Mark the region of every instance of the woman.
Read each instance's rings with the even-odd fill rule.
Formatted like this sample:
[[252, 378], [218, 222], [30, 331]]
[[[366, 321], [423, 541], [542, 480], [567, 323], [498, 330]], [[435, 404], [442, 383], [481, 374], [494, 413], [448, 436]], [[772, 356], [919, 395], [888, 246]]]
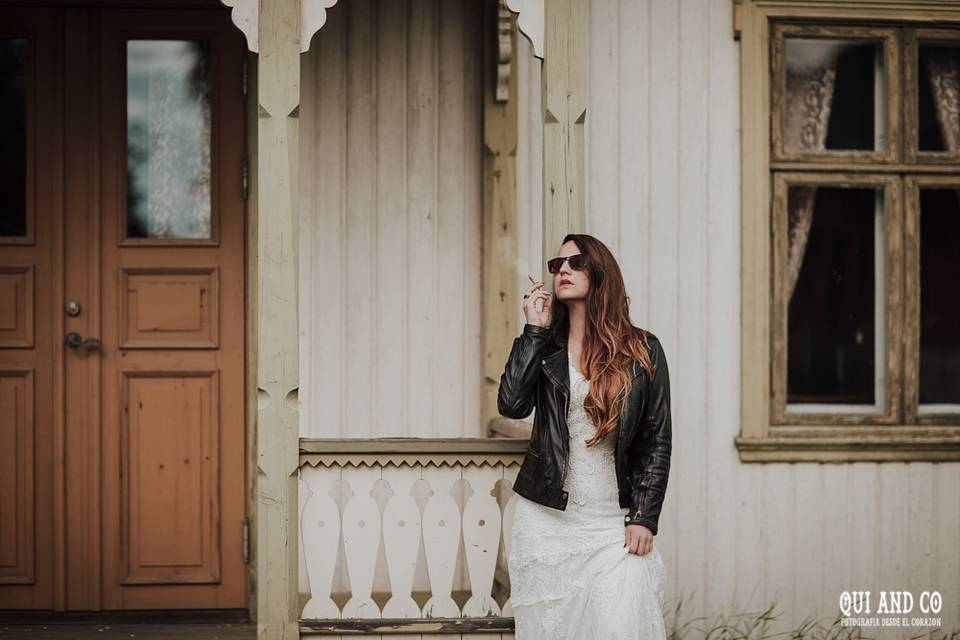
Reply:
[[516, 640], [590, 639], [664, 640], [665, 634], [663, 616], [665, 569], [659, 551], [653, 544], [670, 467], [671, 423], [668, 368], [662, 346], [654, 333], [632, 326], [621, 272], [608, 247], [590, 235], [568, 234], [557, 256], [546, 263], [554, 279], [557, 303], [538, 281], [527, 290], [522, 306], [527, 321], [522, 334], [516, 338], [500, 382], [497, 407], [504, 417], [523, 418], [536, 408], [530, 445], [513, 487], [517, 495], [508, 558]]

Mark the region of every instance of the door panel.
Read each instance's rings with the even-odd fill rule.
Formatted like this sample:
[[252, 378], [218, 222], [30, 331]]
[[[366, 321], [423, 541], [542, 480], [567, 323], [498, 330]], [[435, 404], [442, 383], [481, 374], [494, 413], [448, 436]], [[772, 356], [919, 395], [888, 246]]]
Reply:
[[244, 117], [241, 76], [244, 42], [229, 21], [229, 9], [125, 9], [113, 8], [0, 8], [0, 111], [16, 126], [15, 97], [23, 95], [21, 132], [0, 132], [0, 311], [0, 608], [74, 609], [245, 608], [247, 587], [242, 545], [245, 508], [244, 212], [242, 173]]
[[220, 497], [217, 485], [220, 389], [217, 371], [127, 371], [120, 401], [125, 409], [122, 421], [121, 468], [129, 471], [129, 500], [122, 508], [122, 520], [130, 523], [120, 534], [126, 538], [123, 575], [123, 584], [214, 584], [221, 579], [217, 534], [219, 529]]
[[53, 422], [57, 415], [54, 369], [60, 357], [54, 325], [54, 275], [60, 267], [56, 258], [60, 240], [57, 219], [58, 100], [57, 86], [46, 81], [56, 74], [57, 20], [52, 10], [0, 9], [0, 488], [0, 601], [11, 607], [52, 607], [54, 602], [52, 542], [54, 509], [52, 466], [55, 448]]

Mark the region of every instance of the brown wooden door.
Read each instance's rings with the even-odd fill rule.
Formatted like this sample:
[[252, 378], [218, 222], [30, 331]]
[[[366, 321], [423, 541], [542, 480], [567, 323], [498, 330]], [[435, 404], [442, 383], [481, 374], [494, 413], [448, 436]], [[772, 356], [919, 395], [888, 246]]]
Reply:
[[[244, 264], [242, 37], [229, 23], [229, 10], [52, 8], [42, 10], [0, 8], [0, 23], [27, 41], [28, 121], [27, 177], [26, 233], [6, 239], [0, 264], [0, 285], [14, 294], [0, 296], [0, 416], [4, 461], [0, 527], [0, 607], [70, 609], [245, 608], [247, 588], [242, 544], [245, 511]], [[22, 335], [34, 331], [30, 344]]]
[[49, 607], [54, 597], [53, 573], [56, 562], [53, 520], [55, 511], [53, 462], [58, 456], [58, 435], [53, 426], [64, 417], [57, 401], [63, 391], [55, 372], [63, 366], [63, 354], [57, 341], [57, 277], [62, 271], [62, 228], [60, 224], [60, 177], [55, 160], [60, 156], [61, 133], [58, 85], [42, 82], [56, 75], [58, 61], [54, 53], [58, 30], [55, 11], [47, 10], [7, 9], [0, 14], [0, 607]]

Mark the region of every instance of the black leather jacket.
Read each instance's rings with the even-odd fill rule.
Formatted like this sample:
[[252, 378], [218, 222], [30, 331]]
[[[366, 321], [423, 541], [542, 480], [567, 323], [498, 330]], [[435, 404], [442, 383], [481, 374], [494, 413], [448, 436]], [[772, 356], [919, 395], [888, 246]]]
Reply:
[[[498, 389], [498, 410], [503, 416], [516, 419], [526, 418], [536, 408], [530, 444], [513, 486], [515, 492], [538, 503], [561, 510], [566, 510], [568, 495], [563, 489], [569, 446], [566, 419], [570, 390], [566, 336], [554, 336], [551, 329], [526, 323], [520, 336], [515, 339]], [[633, 385], [616, 431], [615, 463], [620, 507], [628, 509], [624, 524], [642, 524], [656, 534], [669, 474], [671, 451], [671, 411], [668, 367], [662, 345], [655, 335], [647, 333], [654, 373], [651, 380], [639, 362], [634, 362]]]

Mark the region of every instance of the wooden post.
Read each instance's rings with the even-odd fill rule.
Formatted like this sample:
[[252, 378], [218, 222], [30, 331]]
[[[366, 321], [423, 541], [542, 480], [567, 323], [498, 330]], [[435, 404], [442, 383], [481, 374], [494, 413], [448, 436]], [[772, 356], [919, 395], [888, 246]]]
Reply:
[[257, 603], [258, 639], [299, 639], [298, 610], [298, 398], [298, 229], [298, 122], [300, 71], [300, 0], [271, 0], [259, 3], [259, 61], [257, 77], [258, 107], [256, 180], [257, 242], [257, 329], [258, 343], [257, 366], [258, 420], [257, 457]]
[[500, 377], [514, 337], [518, 332], [517, 322], [518, 294], [516, 289], [517, 239], [517, 192], [516, 155], [518, 136], [517, 79], [517, 35], [514, 17], [500, 0], [486, 0], [484, 8], [484, 72], [483, 76], [484, 96], [483, 224], [483, 308], [484, 388], [481, 425], [486, 426], [499, 415], [496, 403]]
[[585, 147], [584, 126], [586, 121], [588, 97], [589, 0], [549, 0], [544, 3], [545, 13], [544, 62], [542, 78], [544, 136], [544, 174], [543, 255], [545, 260], [557, 253], [564, 234], [585, 231]]

